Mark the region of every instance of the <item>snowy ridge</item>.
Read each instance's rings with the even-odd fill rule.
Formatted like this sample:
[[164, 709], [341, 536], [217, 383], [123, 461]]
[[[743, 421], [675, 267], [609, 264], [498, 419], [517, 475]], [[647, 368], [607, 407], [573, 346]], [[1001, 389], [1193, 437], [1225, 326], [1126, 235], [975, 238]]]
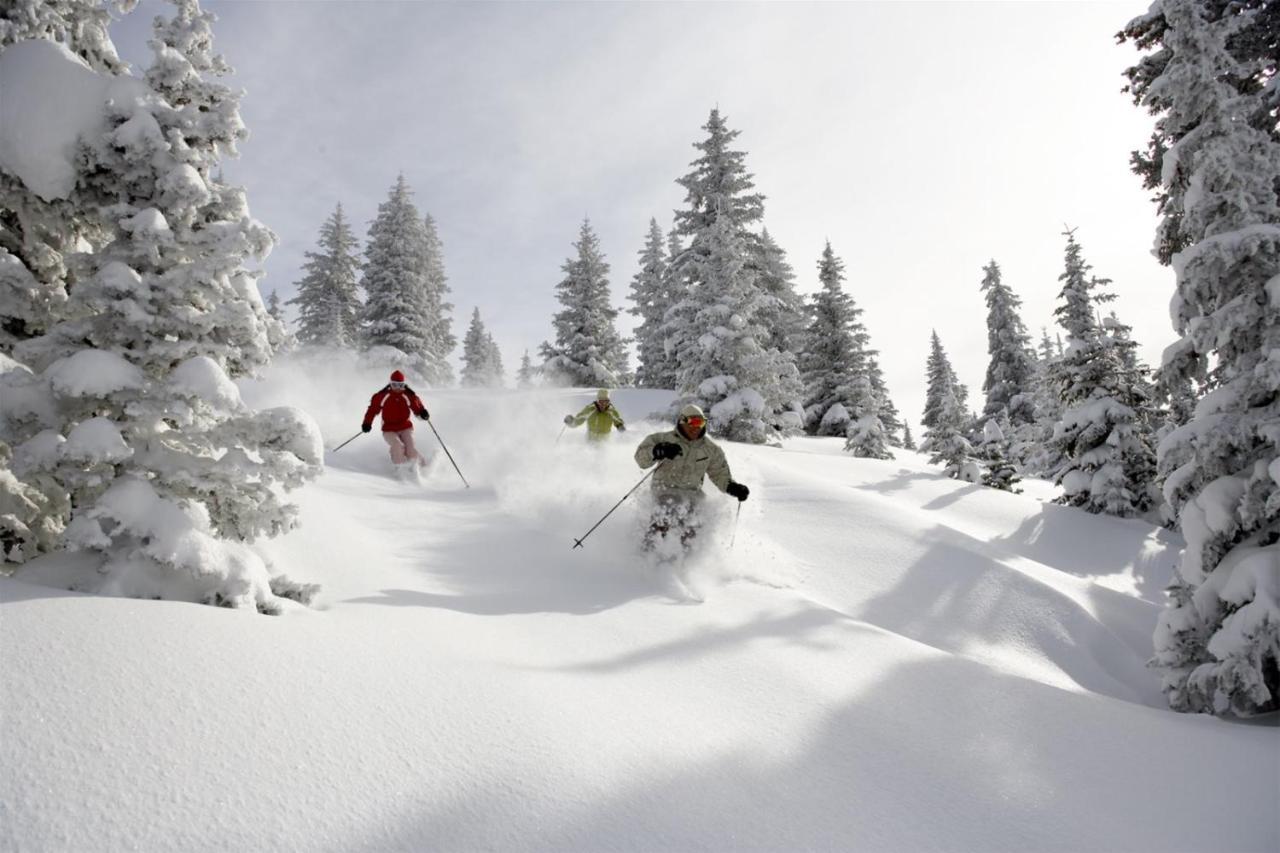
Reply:
[[[588, 392], [423, 393], [436, 426], [474, 487], [465, 491], [445, 459], [435, 458], [422, 486], [389, 478], [385, 445], [373, 434], [328, 457], [328, 472], [300, 494], [303, 529], [257, 549], [293, 578], [323, 583], [321, 609], [272, 618], [196, 605], [87, 597], [0, 580], [0, 643], [6, 659], [0, 763], [0, 847], [7, 849], [502, 849], [506, 850], [955, 849], [1273, 849], [1280, 840], [1267, 761], [1275, 731], [1159, 710], [1156, 678], [1142, 668], [1157, 610], [1151, 595], [1180, 546], [1168, 533], [945, 480], [910, 454], [884, 462], [826, 454], [840, 439], [796, 439], [780, 449], [726, 445], [735, 477], [753, 488], [729, 551], [733, 501], [708, 495], [720, 523], [694, 573], [707, 603], [681, 604], [634, 556], [639, 508], [628, 504], [575, 552], [571, 542], [642, 475], [630, 453], [647, 430], [640, 416], [666, 405], [659, 391], [615, 394], [630, 429], [603, 448], [587, 449], [581, 429], [556, 439], [560, 417], [589, 400]], [[355, 432], [365, 400], [383, 379], [330, 363], [323, 372], [282, 368], [242, 389], [249, 405], [301, 406], [313, 414], [332, 447]], [[437, 453], [430, 430], [418, 429], [419, 446]]]

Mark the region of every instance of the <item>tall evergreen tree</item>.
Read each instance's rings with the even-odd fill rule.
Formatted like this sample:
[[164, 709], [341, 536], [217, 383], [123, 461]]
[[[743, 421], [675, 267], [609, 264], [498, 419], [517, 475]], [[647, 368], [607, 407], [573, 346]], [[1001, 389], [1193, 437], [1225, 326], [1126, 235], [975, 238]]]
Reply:
[[463, 343], [463, 368], [461, 376], [461, 384], [465, 387], [477, 387], [486, 388], [501, 387], [504, 383], [505, 371], [503, 367], [500, 351], [491, 335], [487, 330], [481, 318], [478, 307], [474, 309], [469, 328]]
[[367, 296], [362, 315], [365, 347], [391, 347], [413, 361], [415, 369], [422, 371], [437, 357], [427, 349], [430, 331], [426, 326], [428, 276], [425, 221], [412, 201], [411, 192], [402, 173], [389, 193], [388, 199], [379, 205], [377, 215], [370, 227], [362, 283]]
[[102, 243], [79, 258], [80, 272], [63, 317], [16, 350], [34, 372], [13, 371], [0, 378], [0, 398], [21, 400], [35, 395], [47, 404], [34, 418], [8, 423], [19, 443], [14, 449], [14, 473], [33, 483], [56, 483], [72, 513], [58, 546], [84, 551], [91, 569], [73, 582], [76, 588], [145, 597], [168, 597], [277, 611], [282, 590], [259, 557], [242, 543], [295, 527], [298, 512], [279, 495], [319, 473], [322, 453], [319, 432], [309, 418], [292, 408], [254, 412], [245, 406], [232, 379], [251, 374], [265, 364], [284, 335], [281, 326], [267, 315], [245, 260], [263, 258], [275, 240], [269, 229], [249, 216], [244, 191], [221, 182], [216, 166], [246, 134], [238, 109], [239, 94], [216, 79], [231, 71], [212, 50], [211, 17], [193, 0], [177, 0], [173, 16], [155, 18], [152, 63], [136, 82], [136, 96], [107, 102], [105, 134], [85, 141], [76, 162], [80, 180], [113, 202], [101, 212]]
[[1122, 368], [1119, 351], [1095, 319], [1095, 304], [1115, 298], [1101, 289], [1111, 282], [1091, 276], [1073, 232], [1068, 230], [1060, 304], [1055, 313], [1067, 336], [1067, 352], [1058, 365], [1056, 379], [1063, 411], [1052, 441], [1065, 460], [1055, 476], [1066, 492], [1059, 501], [1094, 512], [1128, 516], [1143, 512], [1151, 506], [1154, 477], [1154, 454], [1138, 410], [1125, 402], [1135, 398]]
[[667, 264], [664, 235], [656, 220], [651, 218], [649, 230], [644, 248], [640, 252], [640, 268], [633, 278], [629, 297], [636, 305], [628, 311], [641, 319], [635, 331], [638, 355], [638, 364], [636, 372], [636, 386], [647, 388], [667, 388], [666, 353], [661, 330], [666, 310], [672, 305], [667, 285]]
[[1128, 72], [1135, 99], [1158, 117], [1148, 156], [1135, 155], [1135, 170], [1156, 193], [1161, 215], [1156, 248], [1177, 276], [1172, 315], [1179, 340], [1165, 351], [1160, 385], [1186, 395], [1198, 384], [1207, 391], [1188, 420], [1161, 441], [1159, 467], [1165, 496], [1188, 543], [1155, 633], [1155, 663], [1163, 669], [1165, 694], [1172, 707], [1182, 711], [1253, 714], [1280, 708], [1280, 610], [1275, 592], [1280, 552], [1280, 373], [1273, 366], [1280, 348], [1280, 290], [1280, 133], [1274, 120], [1280, 94], [1275, 82], [1279, 6], [1273, 2], [1226, 3], [1203, 0], [1160, 0], [1122, 34], [1150, 53]]
[[434, 219], [429, 213], [424, 220], [425, 283], [423, 291], [422, 324], [425, 331], [425, 353], [424, 375], [429, 383], [439, 386], [447, 386], [453, 383], [453, 371], [448, 359], [458, 343], [452, 329], [452, 304], [446, 300], [449, 289], [444, 264], [443, 245]]
[[[813, 296], [809, 312], [811, 319], [806, 335], [807, 343], [800, 358], [801, 378], [805, 388], [804, 407], [806, 430], [816, 435], [846, 435], [856, 422], [865, 418], [875, 418], [878, 424], [879, 404], [870, 380], [867, 345], [869, 337], [859, 318], [862, 312], [843, 288], [844, 265], [827, 241], [818, 264], [820, 290]], [[876, 429], [869, 421], [858, 431], [862, 439], [852, 449], [856, 454], [887, 458], [883, 445], [883, 423]]]
[[909, 427], [909, 424], [904, 422], [903, 425], [903, 449], [911, 451], [915, 451], [917, 447]]
[[1029, 339], [1019, 313], [1021, 301], [1002, 280], [999, 266], [994, 259], [984, 268], [984, 278], [981, 286], [988, 310], [987, 321], [989, 363], [983, 387], [987, 397], [983, 413], [986, 419], [998, 418], [1001, 412], [1007, 412], [1008, 421], [1015, 429], [1034, 422], [1033, 389], [1035, 366], [1029, 347]]
[[563, 308], [552, 321], [556, 334], [555, 344], [545, 343], [541, 346], [544, 371], [563, 384], [578, 386], [617, 386], [627, 382], [627, 356], [622, 338], [614, 325], [619, 311], [611, 306], [608, 276], [610, 268], [600, 250], [598, 240], [588, 220], [584, 220], [575, 246], [576, 256], [568, 259], [562, 267], [566, 276], [557, 286], [557, 297]]
[[536, 370], [533, 365], [527, 350], [525, 350], [521, 360], [521, 363], [516, 375], [517, 388], [522, 389], [527, 389], [533, 387], [536, 376]]
[[903, 441], [897, 436], [906, 426], [889, 394], [879, 362], [878, 350], [866, 349], [867, 373], [872, 392], [878, 402], [878, 416], [883, 426], [885, 437], [891, 446], [903, 446]]
[[356, 346], [360, 334], [359, 317], [362, 307], [358, 294], [360, 263], [357, 241], [339, 203], [321, 228], [317, 251], [305, 253], [304, 275], [297, 285], [297, 295], [288, 303], [298, 306], [298, 341], [305, 345], [350, 348]]
[[1042, 337], [1037, 349], [1036, 371], [1033, 387], [1033, 396], [1036, 421], [1032, 429], [1025, 434], [1025, 447], [1014, 454], [1023, 461], [1023, 472], [1042, 477], [1053, 477], [1062, 466], [1064, 461], [1061, 448], [1052, 441], [1057, 423], [1061, 419], [1062, 409], [1056, 384], [1060, 359], [1060, 347], [1049, 337], [1046, 329], [1042, 328]]
[[944, 399], [949, 392], [955, 399], [954, 408], [963, 415], [962, 422], [968, 420], [962, 400], [967, 394], [959, 383], [935, 329], [931, 333], [930, 353], [927, 363], [927, 385], [925, 406], [921, 423], [926, 427], [926, 431], [936, 425], [942, 409]]
[[266, 303], [267, 311], [268, 315], [278, 322], [283, 323], [284, 319], [283, 309], [281, 303], [277, 290], [272, 289]]
[[793, 354], [769, 346], [771, 332], [763, 323], [776, 301], [760, 285], [761, 238], [748, 228], [762, 219], [764, 197], [751, 191], [755, 185], [745, 167], [745, 153], [730, 148], [738, 132], [729, 130], [718, 110], [713, 110], [704, 128], [708, 137], [695, 145], [702, 155], [691, 164], [691, 171], [677, 181], [686, 189], [686, 208], [676, 212], [676, 233], [690, 242], [672, 264], [675, 291], [682, 296], [667, 312], [664, 323], [667, 350], [678, 366], [681, 394], [676, 403], [697, 402], [712, 409], [712, 431], [741, 440], [763, 442], [796, 423], [791, 410], [801, 392]]
[[767, 228], [762, 228], [756, 262], [759, 285], [768, 298], [762, 312], [761, 321], [770, 331], [770, 336], [765, 345], [784, 353], [799, 353], [803, 345], [806, 322], [805, 304], [795, 289], [795, 276], [784, 251], [769, 234]]

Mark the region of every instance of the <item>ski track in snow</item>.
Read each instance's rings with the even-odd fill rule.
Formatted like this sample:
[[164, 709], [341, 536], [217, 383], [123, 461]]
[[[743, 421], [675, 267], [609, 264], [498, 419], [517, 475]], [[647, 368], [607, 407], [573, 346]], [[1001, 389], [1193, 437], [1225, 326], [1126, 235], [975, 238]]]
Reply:
[[[630, 429], [603, 448], [585, 447], [581, 429], [556, 440], [559, 418], [589, 400], [588, 392], [448, 393], [425, 394], [438, 428], [473, 487], [465, 490], [428, 430], [418, 429], [418, 446], [435, 457], [420, 484], [393, 480], [383, 443], [368, 435], [331, 458], [324, 478], [299, 494], [303, 529], [259, 547], [283, 572], [325, 587], [317, 609], [274, 618], [179, 603], [94, 598], [1, 580], [0, 849], [144, 849], [731, 850], [735, 849], [1260, 850], [1278, 848], [1274, 730], [1164, 711], [1154, 674], [1144, 668], [1160, 597], [1181, 543], [1167, 532], [945, 480], [912, 453], [890, 462], [848, 459], [835, 440], [793, 439], [782, 449], [725, 445], [736, 478], [752, 486], [732, 546], [734, 501], [706, 489], [714, 523], [689, 571], [701, 605], [683, 599], [637, 553], [644, 489], [574, 551], [571, 544], [642, 475], [630, 453], [649, 428], [640, 416], [665, 404], [661, 392], [617, 392]], [[249, 402], [310, 407], [334, 446], [349, 435], [376, 380], [362, 375], [329, 378], [319, 411], [310, 384], [284, 375], [245, 388]]]

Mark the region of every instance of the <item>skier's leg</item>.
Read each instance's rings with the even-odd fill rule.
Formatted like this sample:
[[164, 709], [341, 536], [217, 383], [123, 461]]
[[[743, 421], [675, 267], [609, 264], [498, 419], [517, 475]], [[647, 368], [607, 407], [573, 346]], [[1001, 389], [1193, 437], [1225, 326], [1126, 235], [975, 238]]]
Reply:
[[404, 447], [398, 433], [385, 431], [381, 434], [389, 447], [390, 454], [393, 464], [399, 465], [406, 461]]
[[410, 460], [421, 462], [422, 460], [421, 456], [416, 449], [412, 430], [404, 430], [398, 434], [404, 446], [405, 457]]

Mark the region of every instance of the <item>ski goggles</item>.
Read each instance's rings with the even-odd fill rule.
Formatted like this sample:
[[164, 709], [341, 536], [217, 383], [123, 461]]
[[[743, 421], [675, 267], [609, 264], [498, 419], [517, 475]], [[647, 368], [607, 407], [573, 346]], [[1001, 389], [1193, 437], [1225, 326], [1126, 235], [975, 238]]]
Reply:
[[693, 416], [683, 417], [680, 420], [681, 423], [689, 426], [695, 429], [700, 429], [706, 425], [706, 419], [701, 417]]
[[406, 386], [406, 383], [402, 381], [391, 381], [388, 386], [393, 390], [404, 390]]

